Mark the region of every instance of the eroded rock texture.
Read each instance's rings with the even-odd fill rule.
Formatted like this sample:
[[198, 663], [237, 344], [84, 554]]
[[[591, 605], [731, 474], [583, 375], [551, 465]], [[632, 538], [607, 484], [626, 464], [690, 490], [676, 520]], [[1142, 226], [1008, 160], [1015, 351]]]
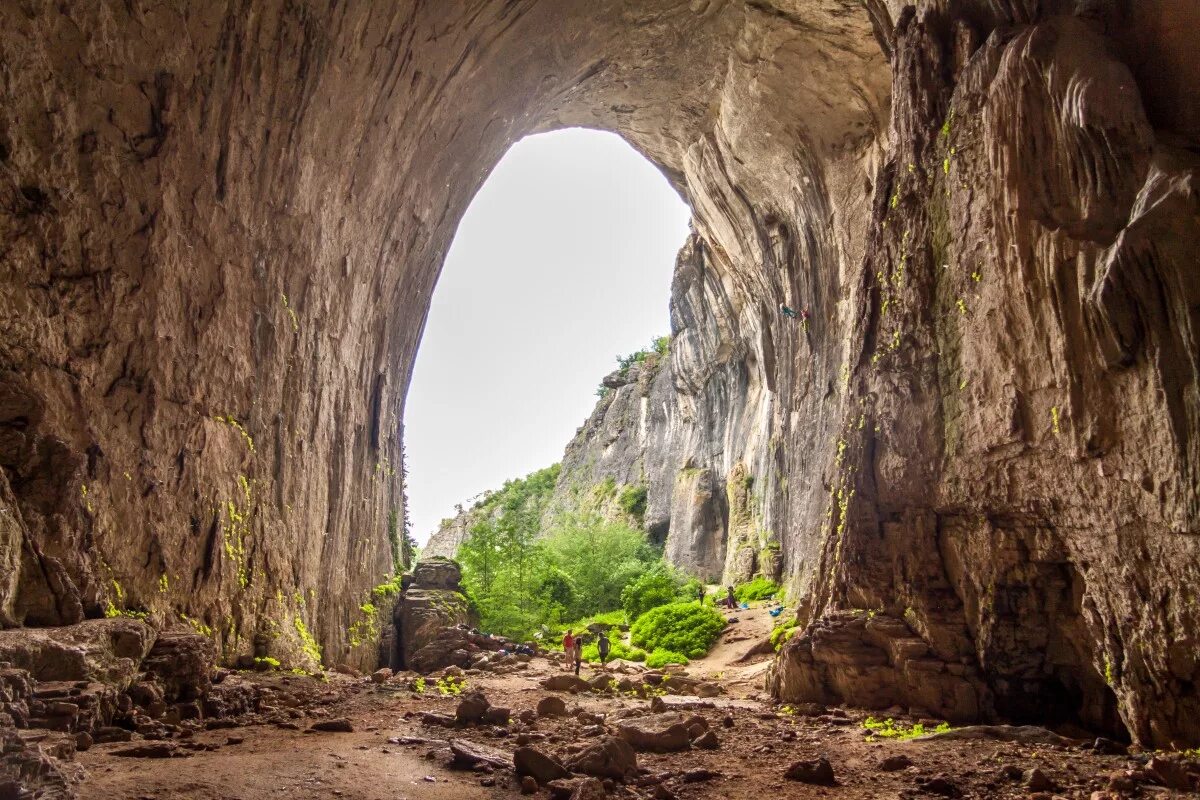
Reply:
[[404, 589], [393, 606], [391, 623], [384, 633], [381, 660], [395, 670], [406, 669], [427, 672], [454, 664], [465, 667], [471, 650], [467, 625], [474, 620], [466, 598], [461, 591], [461, 572], [456, 562], [441, 557], [417, 562], [411, 575], [404, 575]]
[[[523, 134], [576, 123], [618, 131], [660, 166], [694, 208], [696, 235], [677, 272], [671, 378], [679, 396], [672, 436], [689, 462], [646, 467], [677, 494], [724, 506], [724, 550], [717, 556], [667, 531], [669, 551], [729, 571], [775, 571], [787, 580], [809, 633], [785, 647], [774, 686], [786, 698], [807, 690], [855, 702], [856, 684], [836, 674], [838, 642], [863, 642], [853, 608], [901, 621], [946, 672], [968, 680], [983, 716], [1066, 716], [1159, 745], [1197, 741], [1197, 464], [1197, 63], [1190, 50], [1200, 11], [1188, 0], [923, 0], [913, 9], [880, 0], [586, 0], [437, 3], [318, 2], [55, 4], [23, 0], [0, 7], [0, 264], [0, 564], [0, 617], [4, 624], [67, 624], [113, 607], [145, 609], [158, 624], [183, 614], [212, 629], [228, 661], [260, 635], [302, 660], [310, 630], [330, 661], [370, 662], [375, 648], [349, 646], [358, 606], [393, 565], [392, 537], [402, 516], [399, 430], [404, 392], [436, 273], [465, 204], [506, 147]], [[934, 703], [892, 679], [899, 702]], [[810, 312], [806, 322], [780, 316], [779, 303]]]

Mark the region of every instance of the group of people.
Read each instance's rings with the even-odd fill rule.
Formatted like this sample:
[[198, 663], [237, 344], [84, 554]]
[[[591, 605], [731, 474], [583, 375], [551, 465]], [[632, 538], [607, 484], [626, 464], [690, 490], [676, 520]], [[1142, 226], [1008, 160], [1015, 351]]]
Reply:
[[[578, 636], [568, 629], [565, 634], [562, 641], [564, 653], [568, 656], [568, 668], [573, 662], [575, 675], [579, 676], [581, 665], [585, 634], [581, 631]], [[600, 631], [596, 642], [601, 663], [605, 664], [611, 652], [611, 642], [605, 631]]]
[[[727, 597], [718, 604], [722, 605], [731, 610], [738, 608], [738, 604], [733, 586], [727, 586]], [[698, 591], [698, 597], [700, 605], [704, 604], [707, 594], [707, 588], [704, 584], [700, 584]], [[714, 604], [719, 603], [715, 599]]]
[[[582, 655], [586, 634], [581, 630], [577, 635], [568, 628], [562, 640], [563, 650], [567, 657], [567, 665], [569, 669], [573, 663], [575, 675], [579, 675], [582, 661]], [[611, 642], [605, 631], [600, 631], [597, 635], [596, 643], [600, 660], [602, 664], [606, 663], [612, 648]], [[719, 603], [730, 609], [737, 609], [738, 605], [733, 586], [727, 586], [727, 597]], [[700, 604], [704, 604], [707, 594], [707, 587], [702, 583], [698, 589], [698, 597]]]

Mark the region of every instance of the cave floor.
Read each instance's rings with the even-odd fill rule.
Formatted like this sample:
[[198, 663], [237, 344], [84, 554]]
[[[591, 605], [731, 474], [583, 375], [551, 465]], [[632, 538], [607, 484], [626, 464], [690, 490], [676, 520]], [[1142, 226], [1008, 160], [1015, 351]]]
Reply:
[[[709, 659], [693, 663], [690, 673], [720, 680], [725, 694], [712, 700], [667, 696], [662, 701], [704, 715], [721, 742], [717, 749], [668, 754], [638, 753], [638, 766], [661, 779], [656, 785], [617, 788], [611, 797], [754, 800], [765, 798], [1055, 797], [1099, 799], [1127, 796], [1186, 796], [1144, 783], [1132, 782], [1127, 791], [1109, 794], [1110, 777], [1143, 767], [1146, 757], [1098, 755], [1083, 747], [1021, 744], [993, 740], [965, 741], [870, 740], [861, 725], [867, 713], [840, 708], [818, 717], [807, 717], [774, 707], [760, 688], [766, 657], [738, 660], [765, 624], [753, 614], [741, 628], [732, 625]], [[521, 787], [509, 769], [486, 772], [449, 769], [447, 740], [463, 739], [511, 753], [517, 744], [511, 731], [484, 726], [461, 728], [432, 727], [419, 721], [421, 711], [453, 715], [460, 698], [439, 694], [431, 678], [422, 695], [406, 689], [407, 674], [378, 687], [367, 679], [332, 674], [327, 681], [274, 675], [258, 678], [299, 696], [308, 693], [325, 698], [318, 704], [298, 704], [288, 725], [252, 725], [199, 732], [172, 758], [132, 758], [113, 755], [128, 744], [97, 745], [77, 757], [86, 774], [78, 788], [83, 800], [142, 799], [230, 800], [344, 798], [348, 800], [439, 800], [518, 797]], [[546, 736], [532, 745], [564, 757], [590, 742], [580, 711], [602, 714], [646, 706], [647, 700], [600, 694], [561, 695], [572, 709], [564, 718], [539, 718], [532, 726], [515, 722], [515, 717], [549, 694], [538, 682], [563, 668], [537, 657], [524, 670], [502, 675], [468, 673], [468, 689], [482, 690], [493, 705], [511, 708], [514, 729]], [[784, 772], [794, 761], [826, 757], [834, 768], [837, 786], [817, 786], [784, 779]], [[353, 732], [315, 733], [305, 730], [316, 721], [334, 718], [349, 720]], [[1028, 786], [1028, 770], [1039, 769], [1050, 784], [1041, 793]], [[912, 764], [889, 772], [881, 762], [901, 754]]]

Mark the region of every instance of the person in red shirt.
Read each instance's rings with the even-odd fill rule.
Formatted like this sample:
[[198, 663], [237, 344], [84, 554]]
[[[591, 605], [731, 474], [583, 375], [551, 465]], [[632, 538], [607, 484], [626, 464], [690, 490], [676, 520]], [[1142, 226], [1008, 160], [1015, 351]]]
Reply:
[[567, 629], [562, 641], [564, 654], [566, 655], [566, 659], [567, 669], [570, 670], [574, 658], [575, 640], [571, 631]]

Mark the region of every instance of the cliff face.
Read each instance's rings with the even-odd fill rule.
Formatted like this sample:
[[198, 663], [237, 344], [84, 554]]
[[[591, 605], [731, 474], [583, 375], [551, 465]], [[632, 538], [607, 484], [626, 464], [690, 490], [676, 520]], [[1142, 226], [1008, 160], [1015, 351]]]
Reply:
[[[771, 455], [770, 416], [772, 398], [763, 386], [763, 374], [739, 331], [739, 322], [702, 239], [693, 235], [678, 254], [671, 296], [672, 338], [668, 355], [653, 355], [624, 374], [619, 371], [605, 378], [606, 394], [565, 450], [559, 481], [547, 514], [591, 510], [644, 527], [652, 539], [664, 545], [665, 556], [674, 564], [709, 581], [738, 582], [760, 573], [780, 578], [780, 541], [769, 525], [777, 507], [766, 501], [766, 492], [779, 478]], [[644, 511], [631, 518], [620, 501], [630, 490], [645, 493]]]
[[[145, 609], [159, 623], [183, 615], [211, 627], [226, 659], [248, 650], [256, 633], [301, 656], [310, 630], [330, 661], [370, 662], [374, 647], [349, 647], [359, 604], [388, 572], [401, 516], [399, 420], [413, 357], [442, 257], [467, 202], [507, 146], [529, 132], [579, 124], [618, 131], [661, 167], [693, 206], [696, 234], [678, 269], [670, 377], [678, 408], [661, 412], [664, 443], [642, 466], [649, 484], [647, 518], [675, 558], [716, 570], [777, 569], [799, 601], [806, 633], [787, 646], [773, 680], [779, 694], [853, 697], [869, 677], [883, 698], [986, 715], [1076, 717], [1152, 744], [1200, 743], [1195, 597], [1200, 560], [1197, 200], [1200, 65], [1190, 50], [1200, 11], [1190, 0], [969, 0], [901, 5], [880, 0], [577, 0], [435, 4], [259, 0], [240, 4], [4, 4], [0, 14], [0, 350], [0, 624], [58, 625], [119, 608]], [[807, 324], [779, 315], [779, 303], [810, 311]], [[945, 690], [914, 697], [919, 672]]]

